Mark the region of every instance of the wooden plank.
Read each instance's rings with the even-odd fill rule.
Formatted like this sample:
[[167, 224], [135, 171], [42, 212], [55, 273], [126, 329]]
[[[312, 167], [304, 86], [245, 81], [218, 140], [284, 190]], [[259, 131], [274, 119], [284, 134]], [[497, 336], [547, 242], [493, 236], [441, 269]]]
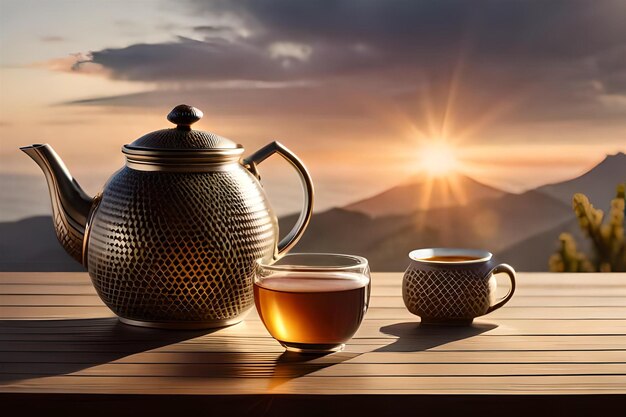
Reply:
[[84, 295], [80, 294], [66, 294], [62, 295], [50, 294], [21, 294], [17, 295], [11, 294], [2, 294], [0, 297], [0, 306], [18, 307], [41, 306], [46, 306], [55, 307], [60, 306], [73, 307], [77, 306], [82, 307], [100, 307], [104, 305], [99, 297], [95, 294]]
[[392, 393], [403, 392], [410, 393], [421, 392], [434, 393], [511, 394], [540, 393], [545, 394], [568, 393], [624, 393], [625, 378], [621, 375], [599, 376], [591, 377], [587, 375], [557, 376], [549, 375], [494, 377], [478, 377], [474, 376], [449, 378], [443, 377], [367, 377], [351, 378], [348, 387], [343, 377], [316, 377], [311, 375], [304, 378], [294, 378], [277, 387], [281, 392], [292, 393], [337, 393], [346, 392]]
[[[350, 363], [385, 363], [408, 364], [435, 363], [462, 364], [470, 363], [481, 364], [489, 364], [493, 363], [504, 364], [531, 363], [539, 364], [544, 363], [562, 364], [579, 363], [626, 363], [626, 346], [624, 350], [610, 351], [595, 351], [589, 350], [575, 351], [571, 350], [543, 351], [525, 351], [521, 352], [501, 351], [445, 351], [429, 350], [413, 352], [370, 352], [350, 358]], [[134, 360], [133, 356], [123, 359]]]
[[[500, 351], [521, 354], [528, 351], [626, 351], [626, 336], [586, 336], [572, 335], [570, 336], [511, 336], [475, 337], [452, 340], [448, 338], [433, 337], [411, 340], [398, 340], [379, 338], [353, 338], [346, 345], [346, 353], [361, 353], [375, 351], [396, 353], [401, 352], [444, 351]], [[118, 357], [122, 354], [135, 353], [146, 351], [185, 352], [246, 352], [281, 352], [285, 351], [277, 342], [269, 337], [239, 337], [218, 338], [175, 342], [166, 339], [162, 341], [156, 338], [152, 340], [110, 341], [96, 339], [91, 341], [60, 341], [50, 342], [28, 341], [3, 341], [0, 347], [0, 352], [49, 352], [52, 356], [57, 352], [101, 352], [112, 357]]]
[[[0, 306], [0, 316], [4, 319], [25, 319], [75, 317], [107, 317], [111, 315], [105, 313], [109, 311], [103, 304], [91, 306], [72, 305], [42, 306]], [[540, 308], [569, 307], [573, 308], [580, 307], [626, 307], [626, 296], [608, 297], [563, 297], [558, 298], [544, 297], [515, 297], [503, 308], [520, 307], [536, 307]], [[370, 308], [405, 308], [401, 297], [371, 297]]]
[[197, 378], [179, 377], [169, 378], [130, 376], [118, 377], [70, 376], [65, 375], [43, 378], [25, 379], [22, 375], [3, 374], [3, 380], [15, 381], [4, 385], [0, 379], [0, 392], [10, 393], [23, 392], [38, 393], [95, 393], [118, 394], [162, 394], [166, 393], [191, 394], [209, 394], [226, 395], [234, 393], [244, 394], [268, 392], [272, 382], [272, 378]]
[[304, 359], [284, 354], [283, 348], [270, 337], [253, 310], [244, 323], [211, 332], [170, 332], [135, 328], [119, 324], [97, 297], [86, 273], [26, 274], [0, 273], [0, 393], [113, 393], [209, 395], [278, 393], [303, 395], [374, 394], [626, 394], [626, 274], [519, 274], [518, 292], [510, 304], [488, 316], [478, 319], [472, 328], [436, 328], [419, 326], [416, 318], [405, 309], [398, 290], [403, 274], [374, 274], [371, 308], [356, 336], [340, 354]]
[[29, 285], [23, 284], [0, 284], [0, 297], [7, 295], [72, 295], [76, 294], [83, 295], [96, 295], [95, 288], [90, 284], [80, 284], [82, 285], [70, 284], [59, 284], [55, 285], [47, 284], [34, 284]]
[[[553, 289], [584, 286], [591, 288], [611, 287], [622, 288], [623, 284], [626, 279], [626, 273], [580, 273], [576, 274], [568, 273], [537, 273], [519, 272], [517, 278], [518, 284], [522, 284], [526, 288], [538, 288]], [[62, 286], [87, 286], [92, 285], [89, 276], [86, 272], [0, 272], [0, 286], [7, 285], [22, 285], [26, 286], [33, 285]], [[380, 288], [389, 287], [400, 288], [402, 281], [402, 273], [387, 273], [373, 272], [372, 277], [372, 288]], [[497, 276], [499, 283], [508, 284], [508, 278]]]
[[434, 364], [430, 363], [414, 364], [377, 364], [341, 362], [327, 366], [305, 362], [283, 364], [274, 362], [265, 363], [197, 364], [178, 363], [174, 364], [154, 363], [108, 363], [74, 370], [75, 365], [56, 363], [3, 364], [0, 374], [23, 375], [29, 377], [35, 377], [62, 375], [115, 377], [131, 376], [154, 377], [175, 377], [183, 375], [187, 377], [202, 378], [298, 378], [306, 375], [310, 377], [342, 377], [346, 378], [377, 377], [388, 379], [403, 377], [458, 377], [481, 376], [499, 377], [504, 376], [562, 376], [567, 375], [590, 376], [619, 375], [626, 377], [626, 363], [598, 363], [588, 364], [584, 363], [562, 364], [543, 363], [501, 364], [486, 363], [476, 364]]
[[[513, 363], [546, 363], [559, 364], [582, 363], [626, 363], [626, 347], [623, 351], [526, 351], [522, 354], [505, 351], [441, 351], [429, 350], [413, 352], [367, 352], [360, 354], [352, 352], [340, 352], [332, 355], [316, 356], [306, 359], [308, 364], [332, 364], [340, 362], [375, 364], [380, 363], [407, 364], [440, 363], [456, 364], [471, 363], [477, 364], [490, 363], [506, 364]], [[144, 352], [117, 355], [116, 359], [111, 360], [111, 356], [100, 352], [34, 352], [22, 351], [1, 353], [0, 363], [46, 363], [96, 365], [104, 362], [138, 364], [162, 363], [181, 364], [260, 364], [281, 362], [283, 351], [271, 352], [172, 352], [158, 349]]]
[[[517, 281], [525, 286], [531, 286], [536, 285], [548, 287], [580, 285], [596, 286], [615, 285], [621, 285], [626, 279], [626, 273], [621, 272], [615, 273], [560, 273], [538, 272], [517, 272]], [[399, 272], [372, 272], [372, 284], [399, 286], [401, 284], [403, 273]], [[504, 275], [502, 282], [508, 282]], [[502, 275], [497, 275], [498, 278]]]
[[[319, 377], [324, 376], [347, 377], [370, 377], [393, 378], [411, 376], [430, 376], [453, 377], [482, 376], [526, 376], [547, 375], [551, 376], [566, 375], [586, 375], [590, 376], [619, 375], [626, 376], [626, 364], [620, 363], [602, 363], [584, 364], [578, 363], [564, 364], [542, 363], [517, 363], [495, 364], [491, 363], [469, 364], [465, 363], [441, 364], [424, 363], [420, 364], [382, 364], [354, 363], [347, 362], [320, 369], [312, 376]], [[130, 370], [128, 374], [136, 374], [135, 370]], [[294, 369], [294, 374], [302, 370]], [[141, 369], [142, 365], [133, 365]], [[201, 368], [198, 372], [202, 372]]]
[[[527, 287], [536, 285], [548, 288], [559, 287], [567, 287], [583, 285], [593, 287], [599, 287], [607, 285], [614, 285], [621, 286], [626, 280], [626, 273], [539, 273], [519, 272], [517, 282]], [[92, 285], [87, 272], [0, 272], [0, 284], [35, 285]], [[393, 286], [398, 287], [402, 281], [402, 273], [373, 272], [372, 277], [373, 287], [380, 286]], [[501, 281], [506, 283], [506, 278]]]
[[[91, 280], [87, 274], [78, 274], [68, 281], [64, 277], [60, 280], [45, 276], [12, 276], [5, 272], [0, 272], [0, 294], [20, 294], [39, 293], [43, 294], [54, 293], [62, 294], [66, 291], [88, 292], [95, 294]], [[567, 273], [568, 279], [559, 278], [555, 275], [550, 276], [543, 279], [531, 279], [524, 273], [518, 280], [519, 291], [537, 291], [541, 290], [560, 291], [570, 291], [606, 289], [613, 289], [623, 292], [626, 279], [622, 274], [604, 274], [611, 278], [596, 278], [599, 274], [592, 274], [593, 278], [575, 278], [579, 276], [587, 276], [583, 274], [575, 275]], [[394, 295], [401, 292], [402, 284], [402, 279], [398, 279], [395, 275], [393, 279], [380, 279], [377, 273], [372, 278], [372, 288], [377, 295]], [[498, 285], [506, 289], [509, 285], [508, 279], [498, 279]]]
[[51, 285], [59, 284], [64, 285], [92, 285], [88, 273], [84, 272], [0, 272], [0, 284], [7, 284], [30, 285], [42, 285], [40, 284]]
[[[514, 296], [504, 308], [515, 307], [534, 307], [541, 308], [564, 307], [626, 307], [626, 297], [622, 296], [591, 297], [579, 296], [563, 296], [559, 297], [545, 296], [536, 296], [520, 297]], [[404, 308], [404, 303], [401, 297], [372, 297], [370, 307], [387, 308]]]
[[[20, 351], [16, 352], [3, 352], [0, 359], [0, 363], [51, 363], [74, 364], [100, 364], [104, 362], [119, 363], [133, 363], [137, 364], [148, 363], [186, 363], [190, 364], [201, 363], [236, 363], [251, 364], [271, 362], [276, 362], [283, 355], [283, 351], [269, 352], [180, 352], [156, 351], [148, 351], [136, 353], [116, 353], [117, 358], [112, 360], [110, 355], [106, 354], [111, 352], [53, 352], [37, 352]], [[340, 352], [336, 354], [310, 358], [311, 363], [336, 363], [338, 358], [346, 357], [353, 358], [359, 354]], [[611, 356], [599, 356], [597, 360], [611, 359]]]
[[[536, 297], [540, 296], [557, 297], [565, 296], [570, 297], [605, 297], [626, 296], [626, 288], [624, 284], [619, 284], [603, 286], [579, 285], [573, 283], [568, 286], [557, 286], [553, 287], [537, 286], [527, 286], [523, 284], [516, 289], [515, 297]], [[372, 289], [375, 296], [380, 297], [401, 297], [402, 293], [401, 284], [390, 286], [378, 286], [374, 285]], [[508, 292], [509, 285], [500, 285], [498, 289], [501, 298]]]
[[[92, 300], [98, 303], [99, 299], [94, 288], [87, 285], [21, 285], [11, 284], [9, 285], [0, 285], [0, 305], [20, 305], [25, 301], [30, 305], [34, 305], [32, 299], [38, 299], [45, 300], [63, 297], [70, 299], [75, 297]], [[545, 288], [541, 287], [529, 287], [523, 286], [516, 290], [515, 297], [538, 297], [542, 296], [559, 297], [609, 297], [626, 296], [626, 285], [604, 286], [597, 287], [572, 285], [568, 287]], [[402, 297], [401, 286], [374, 287], [372, 297]], [[499, 288], [502, 297], [508, 290], [508, 286]], [[49, 302], [42, 302], [42, 304], [49, 304]]]
[[[121, 377], [73, 376], [60, 376], [19, 380], [9, 385], [0, 385], [1, 392], [55, 393], [151, 394], [221, 395], [238, 394], [278, 394], [328, 394], [332, 395], [349, 394], [491, 394], [619, 394], [624, 392], [624, 376], [610, 375], [594, 377], [569, 375], [558, 376], [460, 377], [455, 378], [433, 377], [396, 377], [392, 378], [370, 377], [351, 378], [349, 383], [342, 377], [315, 377], [311, 375], [293, 379], [259, 378], [233, 378], [145, 377], [127, 376]], [[5, 375], [19, 379], [19, 375]]]
[[[626, 319], [626, 306], [578, 306], [574, 307], [564, 306], [546, 306], [539, 308], [531, 306], [508, 305], [486, 316], [482, 319], [532, 319], [536, 320], [555, 319], [597, 320], [602, 319]], [[2, 317], [6, 319], [12, 319], [22, 322], [19, 327], [38, 327], [43, 329], [51, 326], [60, 327], [77, 327], [81, 320], [56, 320], [53, 316], [32, 314], [33, 312], [46, 313], [47, 307], [37, 307], [39, 310], [31, 310], [32, 307], [23, 306], [18, 311], [19, 317]], [[382, 319], [404, 321], [414, 321], [419, 319], [412, 314], [403, 305], [399, 307], [370, 307], [366, 315], [366, 319]], [[246, 317], [246, 321], [260, 320], [256, 310], [252, 309]], [[100, 306], [98, 310], [94, 310], [96, 318], [102, 310]], [[113, 313], [101, 315], [100, 317], [113, 317]], [[21, 318], [33, 318], [42, 320], [18, 320]], [[89, 319], [89, 314], [85, 313], [85, 319]], [[71, 313], [74, 308], [66, 310]], [[63, 316], [59, 314], [56, 319]], [[92, 310], [82, 310], [90, 312]], [[77, 317], [75, 313], [72, 317]]]
[[[523, 319], [543, 320], [547, 319], [552, 320], [586, 320], [609, 319], [626, 319], [626, 306], [618, 307], [565, 307], [561, 306], [536, 308], [527, 306], [511, 306], [507, 306], [478, 319], [478, 320]], [[368, 310], [366, 317], [368, 319], [379, 319], [403, 321], [419, 320], [404, 307], [373, 307]], [[549, 314], [546, 314], [546, 310], [549, 310]]]
[[[417, 340], [426, 338], [439, 337], [451, 339], [473, 337], [498, 336], [565, 335], [626, 335], [626, 320], [621, 319], [609, 320], [521, 320], [500, 319], [494, 322], [487, 317], [477, 320], [471, 327], [443, 327], [421, 326], [417, 320], [399, 323], [394, 320], [387, 320], [369, 319], [364, 321], [355, 335], [356, 338], [373, 338]], [[101, 332], [88, 329], [82, 332], [65, 332], [59, 333], [53, 328], [48, 331], [34, 332], [2, 331], [0, 326], [0, 340], [36, 340], [41, 342], [59, 340], [81, 340], [87, 338], [103, 338], [110, 337], [117, 333], [124, 333], [126, 337], [140, 339], [150, 334], [112, 322], [110, 327]], [[231, 336], [240, 337], [268, 337], [267, 331], [259, 320], [251, 320], [229, 327], [216, 330], [205, 336], [206, 339]]]
[[65, 306], [59, 306], [43, 307], [39, 306], [33, 307], [0, 307], [0, 317], [6, 320], [22, 320], [45, 319], [62, 319], [66, 318], [70, 319], [89, 318], [106, 318], [116, 316], [106, 306], [102, 305], [97, 307], [93, 306], [87, 307], [73, 306], [75, 307]]

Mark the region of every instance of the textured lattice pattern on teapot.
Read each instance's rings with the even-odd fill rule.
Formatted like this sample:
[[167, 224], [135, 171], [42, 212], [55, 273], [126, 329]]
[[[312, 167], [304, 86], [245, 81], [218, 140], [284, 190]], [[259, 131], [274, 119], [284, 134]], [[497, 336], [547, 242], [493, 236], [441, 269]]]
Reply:
[[256, 179], [239, 164], [232, 170], [204, 173], [180, 173], [140, 172], [124, 167], [110, 181], [103, 192], [102, 201], [93, 219], [88, 250], [88, 267], [94, 286], [105, 304], [121, 317], [145, 321], [197, 321], [232, 320], [253, 305], [253, 271], [256, 259], [273, 256], [278, 227], [265, 200], [265, 196]]
[[[78, 249], [82, 248], [83, 239], [83, 235], [78, 232], [67, 224], [59, 209], [53, 210], [53, 223], [56, 235], [59, 242], [69, 255], [77, 261], [82, 263], [82, 252]], [[60, 205], [60, 202], [53, 198], [52, 205]]]
[[495, 280], [484, 271], [459, 269], [450, 269], [443, 272], [414, 269], [410, 266], [405, 273], [403, 281], [403, 297], [406, 305], [410, 312], [424, 318], [472, 318], [485, 314], [492, 302], [490, 294], [492, 294], [491, 287], [495, 285]]
[[213, 133], [196, 130], [187, 131], [181, 130], [175, 129], [164, 129], [152, 132], [136, 140], [132, 144], [133, 147], [148, 147], [152, 149], [200, 149], [229, 148], [237, 146], [231, 141]]

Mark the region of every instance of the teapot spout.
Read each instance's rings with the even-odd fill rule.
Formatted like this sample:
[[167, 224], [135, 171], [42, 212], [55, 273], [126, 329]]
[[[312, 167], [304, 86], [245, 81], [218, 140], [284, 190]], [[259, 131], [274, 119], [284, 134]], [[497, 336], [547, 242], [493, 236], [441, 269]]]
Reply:
[[83, 242], [88, 218], [95, 199], [88, 196], [73, 177], [57, 153], [47, 144], [35, 144], [19, 148], [36, 162], [42, 170], [46, 178], [52, 205], [53, 223], [58, 240], [67, 252], [76, 260], [83, 263]]

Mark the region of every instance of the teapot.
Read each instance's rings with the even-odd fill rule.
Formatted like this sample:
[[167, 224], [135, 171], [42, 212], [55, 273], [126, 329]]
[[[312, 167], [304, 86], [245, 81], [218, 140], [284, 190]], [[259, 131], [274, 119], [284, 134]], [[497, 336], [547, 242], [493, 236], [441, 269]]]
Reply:
[[[147, 327], [192, 329], [220, 327], [238, 323], [253, 304], [253, 286], [256, 261], [277, 259], [295, 245], [311, 219], [314, 192], [311, 177], [300, 159], [279, 142], [270, 143], [242, 160], [243, 146], [216, 134], [192, 129], [191, 125], [201, 119], [203, 112], [189, 105], [178, 105], [166, 117], [177, 127], [153, 131], [122, 147], [126, 165], [112, 175], [100, 193], [94, 197], [87, 195], [72, 176], [52, 147], [47, 144], [36, 144], [20, 148], [38, 164], [45, 175], [51, 197], [54, 228], [59, 241], [67, 253], [86, 267], [98, 295], [123, 323]], [[257, 165], [275, 153], [286, 159], [298, 172], [304, 191], [304, 204], [296, 224], [284, 238], [278, 240], [278, 222], [261, 185]]]

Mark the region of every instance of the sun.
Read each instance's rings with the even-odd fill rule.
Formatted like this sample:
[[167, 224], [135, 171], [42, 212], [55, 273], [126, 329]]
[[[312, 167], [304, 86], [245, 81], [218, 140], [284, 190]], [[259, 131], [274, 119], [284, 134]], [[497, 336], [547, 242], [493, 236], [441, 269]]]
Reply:
[[454, 172], [458, 169], [459, 163], [452, 146], [444, 142], [434, 142], [432, 143], [426, 144], [419, 149], [420, 165], [421, 169], [425, 171], [432, 176], [445, 176]]

